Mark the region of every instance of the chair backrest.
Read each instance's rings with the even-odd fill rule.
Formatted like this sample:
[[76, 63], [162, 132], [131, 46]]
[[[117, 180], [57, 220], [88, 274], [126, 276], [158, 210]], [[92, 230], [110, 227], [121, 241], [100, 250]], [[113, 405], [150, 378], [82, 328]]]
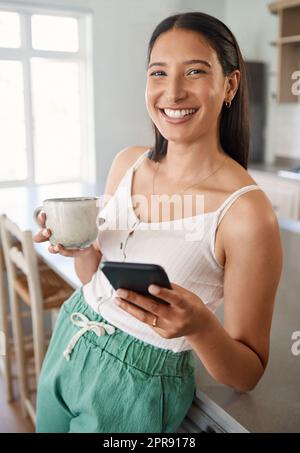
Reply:
[[[32, 232], [29, 230], [22, 231], [14, 222], [5, 215], [0, 215], [0, 221], [1, 235], [3, 246], [4, 257], [6, 266], [10, 300], [15, 299], [16, 287], [16, 283], [19, 274], [18, 270], [20, 270], [26, 275], [27, 279], [29, 297], [26, 301], [22, 296], [23, 300], [30, 304], [31, 310], [32, 323], [35, 352], [35, 365], [38, 376], [40, 370], [45, 352], [43, 309], [43, 300], [42, 291], [39, 273], [37, 256], [33, 245]], [[21, 246], [21, 251], [15, 244], [17, 238]], [[21, 297], [20, 292], [17, 296]]]
[[[4, 256], [1, 244], [1, 230], [0, 232], [0, 335], [4, 336], [7, 341], [8, 337], [8, 300], [6, 292], [4, 273], [5, 274]], [[8, 343], [6, 340], [5, 345], [5, 352], [1, 348], [1, 343], [0, 346], [0, 358], [2, 354], [3, 355], [8, 356]], [[1, 342], [1, 337], [0, 340]]]

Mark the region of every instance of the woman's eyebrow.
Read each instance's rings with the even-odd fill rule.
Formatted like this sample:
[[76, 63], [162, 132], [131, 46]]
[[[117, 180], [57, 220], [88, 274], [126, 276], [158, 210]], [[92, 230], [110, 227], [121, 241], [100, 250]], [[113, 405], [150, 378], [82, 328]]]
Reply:
[[[211, 64], [208, 61], [199, 59], [191, 59], [193, 60], [188, 60], [183, 62], [183, 64], [187, 65], [192, 64], [202, 64], [210, 68], [211, 68]], [[154, 66], [163, 66], [163, 67], [167, 66], [167, 64], [163, 62], [153, 62], [148, 66], [148, 70], [149, 69]]]

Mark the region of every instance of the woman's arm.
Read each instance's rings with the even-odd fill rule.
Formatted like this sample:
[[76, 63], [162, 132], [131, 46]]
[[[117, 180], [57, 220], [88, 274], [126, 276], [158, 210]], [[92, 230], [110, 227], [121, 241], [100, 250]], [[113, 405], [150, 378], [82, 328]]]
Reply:
[[220, 226], [226, 258], [224, 281], [224, 327], [210, 311], [206, 311], [205, 327], [195, 334], [186, 337], [189, 342], [210, 374], [217, 380], [239, 391], [245, 391], [253, 389], [261, 377], [266, 367], [269, 353], [269, 341], [275, 295], [282, 269], [282, 253], [279, 229], [277, 219], [271, 208], [270, 203], [262, 192], [254, 192], [243, 195], [242, 200], [237, 200], [222, 220]]
[[102, 255], [97, 245], [96, 240], [93, 244], [93, 247], [90, 247], [86, 254], [75, 257], [74, 262], [75, 270], [78, 277], [83, 284], [85, 284], [89, 282], [94, 274], [98, 268]]

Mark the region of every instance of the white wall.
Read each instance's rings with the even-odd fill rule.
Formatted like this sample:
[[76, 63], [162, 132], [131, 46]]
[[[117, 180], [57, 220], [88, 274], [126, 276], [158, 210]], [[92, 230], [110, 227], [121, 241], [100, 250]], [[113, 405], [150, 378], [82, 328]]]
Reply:
[[148, 145], [153, 144], [153, 135], [150, 121], [145, 106], [144, 96], [146, 79], [146, 58], [148, 41], [153, 30], [160, 21], [171, 14], [190, 10], [202, 10], [222, 18], [225, 10], [224, 0], [184, 0], [179, 1], [171, 0], [111, 0], [95, 2], [95, 23], [98, 27], [95, 31], [95, 89], [96, 111], [96, 144], [98, 160], [98, 176], [101, 183], [104, 181], [113, 156], [124, 147], [137, 144]]
[[300, 159], [300, 104], [278, 104], [275, 98], [277, 90], [277, 65], [278, 59], [276, 47], [269, 44], [278, 37], [279, 20], [278, 16], [270, 13], [268, 9], [269, 0], [254, 0], [250, 1], [232, 0], [226, 0], [226, 5], [225, 22], [231, 29], [235, 35], [238, 41], [245, 59], [262, 61], [267, 63], [267, 70], [268, 74], [267, 83], [268, 87], [267, 100], [266, 152], [266, 158], [267, 162], [273, 162], [276, 156], [282, 156]]
[[225, 10], [225, 4], [224, 0], [115, 0], [52, 0], [40, 0], [36, 1], [22, 0], [18, 3], [66, 6], [76, 8], [90, 8], [94, 14], [94, 84], [95, 120], [95, 142], [97, 167], [96, 172], [97, 179], [103, 188], [108, 170], [115, 154], [124, 147], [137, 144], [151, 145], [153, 141], [152, 129], [145, 107], [144, 95], [146, 76], [146, 58], [148, 41], [153, 30], [159, 21], [171, 14], [184, 11], [201, 10], [217, 16], [222, 20]]
[[223, 0], [200, 1], [152, 0], [115, 0], [105, 1], [101, 0], [92, 2], [95, 13], [95, 106], [96, 128], [96, 142], [98, 174], [98, 179], [103, 185], [113, 157], [123, 147], [136, 144], [151, 145], [153, 141], [153, 135], [150, 121], [145, 106], [144, 96], [146, 79], [146, 60], [148, 40], [155, 26], [164, 18], [171, 14], [202, 7], [205, 11], [222, 17], [225, 9]]

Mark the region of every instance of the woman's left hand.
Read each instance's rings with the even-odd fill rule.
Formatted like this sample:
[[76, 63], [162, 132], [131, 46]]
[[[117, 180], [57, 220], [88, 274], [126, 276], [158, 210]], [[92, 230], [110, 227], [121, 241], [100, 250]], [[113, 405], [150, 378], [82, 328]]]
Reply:
[[153, 295], [165, 300], [169, 305], [162, 304], [148, 297], [126, 289], [117, 289], [115, 301], [118, 306], [139, 320], [154, 328], [157, 333], [167, 339], [196, 334], [203, 324], [204, 314], [206, 310], [205, 306], [201, 299], [193, 293], [175, 283], [171, 283], [172, 289], [168, 289], [154, 285], [148, 286], [148, 291]]

